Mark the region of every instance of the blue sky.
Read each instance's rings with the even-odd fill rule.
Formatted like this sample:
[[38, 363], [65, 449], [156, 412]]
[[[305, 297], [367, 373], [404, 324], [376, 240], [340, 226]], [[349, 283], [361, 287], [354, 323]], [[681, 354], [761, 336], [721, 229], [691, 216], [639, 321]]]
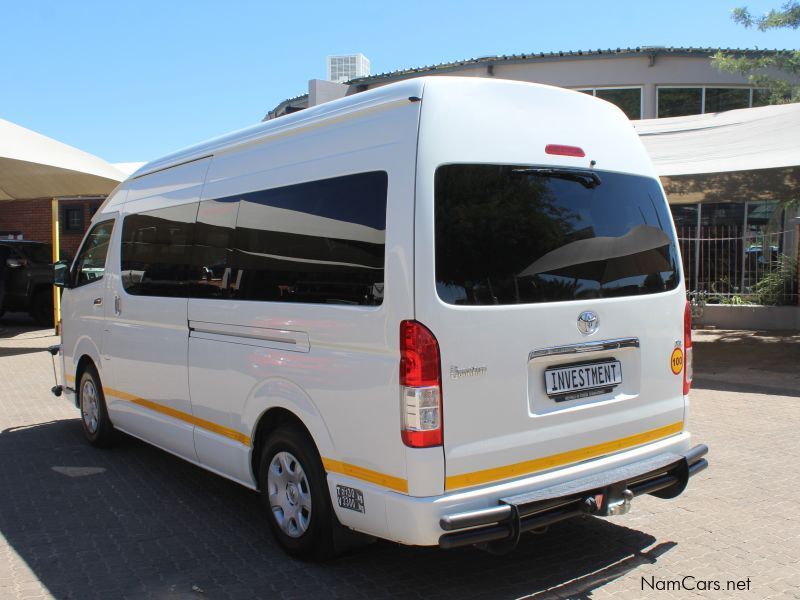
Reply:
[[536, 1], [406, 0], [394, 2], [307, 1], [270, 1], [142, 0], [138, 2], [0, 0], [3, 28], [0, 38], [0, 116], [113, 162], [149, 160], [176, 149], [259, 121], [267, 111], [284, 99], [306, 92], [309, 78], [325, 78], [325, 56], [362, 51], [371, 60], [374, 73], [486, 55], [647, 45], [782, 48], [800, 48], [800, 31], [759, 32], [742, 28], [729, 20], [732, 8], [746, 4], [757, 15], [782, 4], [784, 0], [674, 0], [658, 3], [605, 0], [558, 2]]

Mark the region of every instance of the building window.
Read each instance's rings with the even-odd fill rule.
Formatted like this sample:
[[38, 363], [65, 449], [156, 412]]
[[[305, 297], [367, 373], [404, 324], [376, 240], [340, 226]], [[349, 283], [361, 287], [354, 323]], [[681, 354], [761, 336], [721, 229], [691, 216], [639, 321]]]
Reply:
[[83, 232], [84, 228], [83, 221], [83, 206], [68, 206], [64, 208], [63, 219], [63, 227], [65, 232]]
[[657, 105], [658, 103], [657, 115], [659, 118], [691, 115], [702, 113], [702, 107], [703, 89], [699, 87], [695, 88], [658, 88], [657, 94]]
[[704, 113], [719, 112], [736, 109], [747, 108], [750, 106], [750, 89], [746, 88], [705, 88]]
[[741, 88], [685, 87], [680, 88], [664, 87], [659, 87], [657, 91], [657, 114], [658, 118], [710, 113], [759, 106], [768, 105], [769, 91], [764, 89]]
[[617, 106], [625, 113], [628, 118], [637, 120], [642, 118], [642, 90], [637, 86], [632, 88], [593, 88], [576, 90], [589, 94], [607, 101]]

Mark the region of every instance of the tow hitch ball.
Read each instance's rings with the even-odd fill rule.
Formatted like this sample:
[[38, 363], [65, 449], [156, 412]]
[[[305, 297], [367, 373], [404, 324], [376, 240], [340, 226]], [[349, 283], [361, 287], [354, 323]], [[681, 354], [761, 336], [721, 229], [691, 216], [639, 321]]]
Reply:
[[622, 493], [622, 499], [609, 503], [608, 512], [607, 510], [609, 516], [617, 516], [627, 514], [630, 510], [631, 506], [631, 502], [635, 494], [629, 489], [625, 489]]
[[603, 498], [602, 494], [587, 497], [583, 502], [582, 509], [584, 513], [588, 514], [604, 516], [617, 516], [626, 514], [630, 511], [632, 501], [634, 497], [634, 492], [626, 488], [621, 493], [619, 499], [613, 500], [607, 495], [608, 503], [603, 511]]

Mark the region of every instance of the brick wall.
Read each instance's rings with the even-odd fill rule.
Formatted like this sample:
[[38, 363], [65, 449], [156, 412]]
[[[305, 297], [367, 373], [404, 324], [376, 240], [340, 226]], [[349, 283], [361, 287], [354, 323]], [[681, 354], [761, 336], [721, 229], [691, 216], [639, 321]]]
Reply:
[[[51, 242], [51, 198], [42, 199], [0, 202], [0, 230], [11, 231], [22, 231], [24, 240]], [[74, 257], [95, 210], [99, 207], [101, 200], [96, 199], [86, 200], [59, 200], [60, 240], [60, 249], [62, 256]], [[65, 211], [67, 207], [82, 207], [83, 227], [78, 231], [66, 231], [64, 220]]]

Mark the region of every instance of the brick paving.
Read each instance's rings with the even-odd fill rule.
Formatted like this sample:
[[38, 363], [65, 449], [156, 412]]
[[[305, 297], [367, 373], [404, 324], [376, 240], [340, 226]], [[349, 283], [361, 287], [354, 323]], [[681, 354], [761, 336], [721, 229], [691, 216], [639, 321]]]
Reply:
[[[774, 336], [724, 332], [698, 334], [696, 339], [697, 389], [693, 392], [690, 424], [696, 440], [710, 445], [712, 467], [692, 481], [686, 494], [673, 501], [636, 498], [631, 514], [613, 519], [582, 518], [551, 527], [545, 534], [526, 536], [514, 554], [499, 557], [471, 548], [448, 551], [404, 547], [381, 541], [326, 564], [306, 564], [286, 558], [271, 538], [256, 494], [128, 437], [110, 450], [96, 450], [84, 443], [76, 409], [49, 394], [52, 378], [49, 355], [41, 351], [56, 339], [8, 317], [0, 322], [0, 599], [9, 598], [501, 598], [800, 598], [800, 384], [800, 336]], [[702, 580], [721, 581], [722, 591], [678, 590], [670, 582], [688, 576], [698, 589]], [[725, 591], [726, 581], [750, 578], [749, 591]]]

